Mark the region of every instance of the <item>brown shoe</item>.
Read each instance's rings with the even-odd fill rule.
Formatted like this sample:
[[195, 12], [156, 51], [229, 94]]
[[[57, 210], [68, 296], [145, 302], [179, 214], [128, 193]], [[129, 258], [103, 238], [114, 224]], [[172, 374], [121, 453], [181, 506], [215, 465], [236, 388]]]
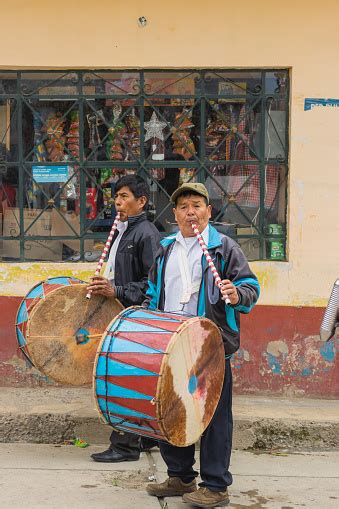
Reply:
[[193, 493], [187, 493], [183, 495], [183, 501], [197, 507], [206, 508], [211, 508], [219, 506], [224, 506], [228, 505], [230, 501], [227, 488], [225, 491], [219, 492], [212, 491], [205, 487], [201, 487]]
[[184, 483], [180, 478], [176, 477], [170, 477], [163, 482], [164, 483], [149, 484], [145, 487], [148, 494], [153, 496], [162, 497], [181, 496], [185, 494], [191, 493], [197, 490], [196, 479], [189, 483]]

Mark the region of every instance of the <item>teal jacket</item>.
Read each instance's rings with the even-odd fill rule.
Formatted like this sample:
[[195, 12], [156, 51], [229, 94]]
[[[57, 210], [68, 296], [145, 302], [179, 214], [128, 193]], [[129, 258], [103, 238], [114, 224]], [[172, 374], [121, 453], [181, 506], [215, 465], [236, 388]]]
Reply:
[[[229, 237], [218, 232], [213, 226], [209, 225], [209, 242], [207, 247], [221, 279], [230, 279], [236, 287], [240, 300], [236, 306], [228, 305], [221, 299], [220, 291], [216, 286], [210, 269], [203, 254], [201, 258], [203, 276], [200, 287], [198, 301], [198, 316], [205, 316], [218, 325], [222, 334], [226, 354], [233, 354], [240, 347], [240, 326], [239, 313], [249, 313], [257, 301], [260, 293], [260, 288], [257, 278], [250, 269], [244, 254], [237, 243]], [[147, 297], [144, 306], [153, 309], [163, 310], [166, 292], [165, 283], [165, 270], [167, 261], [174, 245], [176, 233], [163, 239], [156, 255], [155, 261], [150, 270], [148, 284]]]

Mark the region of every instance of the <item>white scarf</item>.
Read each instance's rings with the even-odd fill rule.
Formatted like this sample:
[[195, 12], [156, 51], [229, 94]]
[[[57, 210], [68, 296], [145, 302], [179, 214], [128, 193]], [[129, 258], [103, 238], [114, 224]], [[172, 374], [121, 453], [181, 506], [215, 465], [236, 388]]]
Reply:
[[192, 281], [191, 276], [191, 272], [188, 261], [187, 250], [181, 243], [177, 243], [177, 254], [179, 261], [179, 266], [181, 275], [182, 285], [182, 294], [180, 299], [180, 303], [186, 304], [191, 300], [191, 295], [199, 291], [200, 286], [201, 282], [201, 278]]
[[119, 233], [112, 246], [110, 252], [109, 256], [104, 272], [104, 277], [110, 280], [114, 285], [115, 273], [115, 262], [117, 250], [121, 239], [128, 226], [128, 221], [123, 222], [118, 222], [117, 229]]

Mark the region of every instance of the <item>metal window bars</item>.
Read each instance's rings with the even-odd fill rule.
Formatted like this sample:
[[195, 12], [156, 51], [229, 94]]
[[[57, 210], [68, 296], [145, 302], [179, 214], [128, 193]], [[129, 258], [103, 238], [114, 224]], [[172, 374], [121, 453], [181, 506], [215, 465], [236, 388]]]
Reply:
[[[20, 261], [25, 260], [25, 242], [46, 241], [47, 236], [37, 234], [34, 227], [47, 211], [54, 211], [65, 224], [65, 235], [48, 235], [48, 241], [76, 240], [79, 244], [80, 259], [84, 258], [86, 240], [104, 240], [111, 223], [114, 182], [119, 176], [128, 173], [136, 173], [146, 178], [151, 187], [151, 218], [164, 234], [173, 221], [169, 197], [178, 184], [188, 181], [203, 181], [209, 189], [213, 211], [212, 220], [220, 230], [236, 238], [250, 259], [285, 259], [288, 150], [289, 78], [288, 70], [222, 69], [131, 70], [0, 71], [0, 196], [6, 201], [6, 176], [10, 175], [12, 184], [16, 189], [19, 214], [15, 215], [18, 226], [14, 237], [4, 230], [2, 238], [4, 242], [15, 239], [20, 245]], [[52, 174], [67, 166], [68, 175], [59, 182], [45, 182], [41, 176], [42, 167]], [[79, 228], [67, 220], [64, 213], [68, 208], [77, 214]], [[25, 223], [25, 209], [33, 208], [39, 210], [33, 220]], [[86, 194], [90, 188], [97, 201], [91, 215], [88, 210], [94, 204], [93, 200], [86, 204]], [[272, 249], [277, 242], [283, 246], [279, 257], [274, 258]], [[72, 202], [63, 203], [70, 188], [77, 193]], [[153, 117], [153, 137], [147, 138], [147, 126]], [[246, 252], [248, 245], [256, 246], [252, 254]]]

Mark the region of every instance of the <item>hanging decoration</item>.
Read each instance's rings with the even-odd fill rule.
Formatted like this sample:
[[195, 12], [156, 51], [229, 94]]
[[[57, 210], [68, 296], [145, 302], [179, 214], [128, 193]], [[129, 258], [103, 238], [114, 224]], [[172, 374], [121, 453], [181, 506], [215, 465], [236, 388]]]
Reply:
[[61, 112], [54, 112], [49, 114], [46, 121], [45, 125], [43, 129], [47, 134], [47, 138], [45, 142], [45, 145], [48, 156], [48, 160], [52, 162], [58, 162], [64, 160], [64, 149], [65, 145], [64, 126], [65, 123], [62, 117]]
[[219, 116], [219, 111], [217, 107], [215, 107], [215, 115], [214, 119], [210, 120], [207, 125], [205, 137], [206, 141], [206, 155], [208, 155], [210, 159], [215, 160], [219, 160], [224, 159], [225, 155], [225, 151], [224, 146], [220, 145], [222, 141], [225, 137], [229, 129], [229, 123], [225, 120]]
[[[221, 160], [225, 159], [225, 146], [222, 142], [226, 135], [229, 129], [227, 122], [219, 116], [218, 111], [219, 113], [218, 104], [215, 107], [215, 117], [211, 120], [209, 120], [206, 130], [205, 138], [206, 142], [205, 148], [206, 152], [206, 156], [211, 160]], [[219, 175], [219, 169], [222, 173], [225, 170], [223, 165], [220, 166], [216, 165], [210, 168], [212, 175]]]
[[35, 114], [33, 119], [34, 139], [34, 161], [41, 162], [43, 162], [47, 160], [47, 155], [44, 144], [42, 141], [42, 122], [38, 115], [36, 114]]
[[[75, 110], [71, 112], [70, 117], [70, 126], [67, 134], [66, 135], [66, 145], [69, 152], [74, 159], [78, 160], [80, 155], [79, 140], [79, 112]], [[65, 184], [64, 194], [65, 193], [67, 199], [76, 200], [80, 193], [80, 184], [78, 175], [74, 177], [78, 166], [69, 165], [69, 176], [70, 180]], [[68, 160], [69, 154], [65, 155], [65, 160]]]
[[71, 112], [70, 117], [70, 126], [67, 134], [66, 135], [66, 145], [68, 150], [74, 159], [78, 160], [80, 151], [79, 146], [79, 112], [75, 110]]
[[[131, 114], [127, 116], [125, 124], [126, 124], [127, 134], [127, 140], [128, 146], [130, 150], [136, 157], [140, 157], [140, 122], [138, 118], [135, 113], [135, 109], [133, 107]], [[129, 154], [126, 155], [128, 160]]]
[[145, 128], [146, 132], [145, 138], [145, 142], [153, 138], [153, 144], [157, 138], [158, 141], [159, 140], [164, 141], [164, 137], [163, 130], [167, 127], [167, 123], [163, 121], [159, 121], [155, 112], [154, 110], [150, 121], [144, 123]]
[[[124, 152], [123, 141], [127, 135], [127, 130], [125, 125], [120, 119], [122, 112], [122, 108], [120, 102], [114, 102], [112, 110], [112, 123], [108, 130], [109, 132], [105, 146], [107, 159], [113, 161], [124, 161]], [[111, 218], [112, 214], [112, 204], [114, 189], [113, 183], [126, 174], [126, 169], [121, 167], [114, 167], [112, 168], [102, 168], [100, 171], [100, 182], [102, 187], [104, 211], [104, 218]]]
[[[172, 129], [173, 153], [180, 155], [186, 160], [191, 159], [195, 153], [195, 147], [189, 133], [194, 126], [189, 114], [189, 110], [184, 109], [182, 113], [176, 113], [174, 125]], [[193, 182], [196, 169], [190, 168], [179, 168], [179, 185], [189, 182]]]
[[[112, 127], [109, 128], [109, 134], [106, 143], [106, 156], [108, 160], [117, 161], [123, 161], [124, 157], [123, 139], [126, 137], [127, 130], [123, 122], [119, 120], [122, 112], [122, 108], [120, 103], [116, 102], [113, 106], [112, 115], [113, 113], [112, 123]], [[107, 180], [107, 176], [103, 183], [114, 182], [116, 179], [125, 174], [125, 169], [117, 167], [110, 169], [110, 175]]]
[[[91, 151], [94, 151], [93, 158], [95, 160], [97, 159], [98, 151], [97, 149], [102, 146], [102, 142], [99, 131], [99, 127], [104, 124], [104, 115], [102, 109], [96, 111], [92, 111], [86, 115], [87, 122], [89, 127], [89, 142], [88, 146]], [[88, 181], [86, 189], [86, 219], [95, 219], [97, 212], [97, 207], [96, 203], [97, 197], [97, 188], [92, 186], [95, 184]], [[97, 169], [93, 171], [97, 174], [101, 171]], [[76, 143], [74, 143], [73, 149], [76, 151]], [[75, 131], [76, 125], [74, 125], [74, 133]], [[71, 154], [75, 156], [77, 154]]]
[[103, 124], [104, 117], [102, 109], [96, 112], [92, 112], [86, 115], [86, 117], [89, 127], [89, 143], [88, 147], [92, 150], [101, 146], [101, 140], [98, 127]]
[[[47, 155], [46, 151], [45, 146], [42, 140], [42, 132], [43, 124], [38, 114], [34, 114], [33, 119], [34, 141], [34, 153], [33, 160], [37, 162], [43, 162], [47, 161]], [[40, 191], [38, 186], [32, 178], [31, 184], [29, 181], [26, 181], [26, 194], [28, 205], [34, 208], [38, 208], [38, 198]]]
[[194, 125], [189, 117], [189, 112], [184, 109], [182, 113], [176, 113], [174, 125], [172, 129], [173, 153], [182, 155], [185, 160], [189, 160], [195, 153], [195, 147], [193, 142], [190, 136], [190, 132]]
[[[125, 161], [130, 160], [132, 154], [136, 160], [140, 155], [140, 122], [135, 112], [135, 108], [132, 108], [132, 112], [127, 117], [125, 123], [127, 131], [126, 136], [126, 144], [129, 149], [126, 154]], [[126, 168], [126, 174], [130, 173], [134, 174], [134, 169]]]
[[[144, 123], [145, 128], [146, 132], [145, 138], [145, 142], [151, 141], [151, 149], [150, 151], [152, 160], [156, 161], [160, 161], [164, 160], [165, 156], [164, 151], [165, 153], [164, 135], [163, 130], [167, 127], [167, 123], [159, 120], [154, 110], [153, 112], [150, 121]], [[152, 177], [157, 181], [161, 180], [165, 178], [165, 168], [153, 168], [150, 172]]]

